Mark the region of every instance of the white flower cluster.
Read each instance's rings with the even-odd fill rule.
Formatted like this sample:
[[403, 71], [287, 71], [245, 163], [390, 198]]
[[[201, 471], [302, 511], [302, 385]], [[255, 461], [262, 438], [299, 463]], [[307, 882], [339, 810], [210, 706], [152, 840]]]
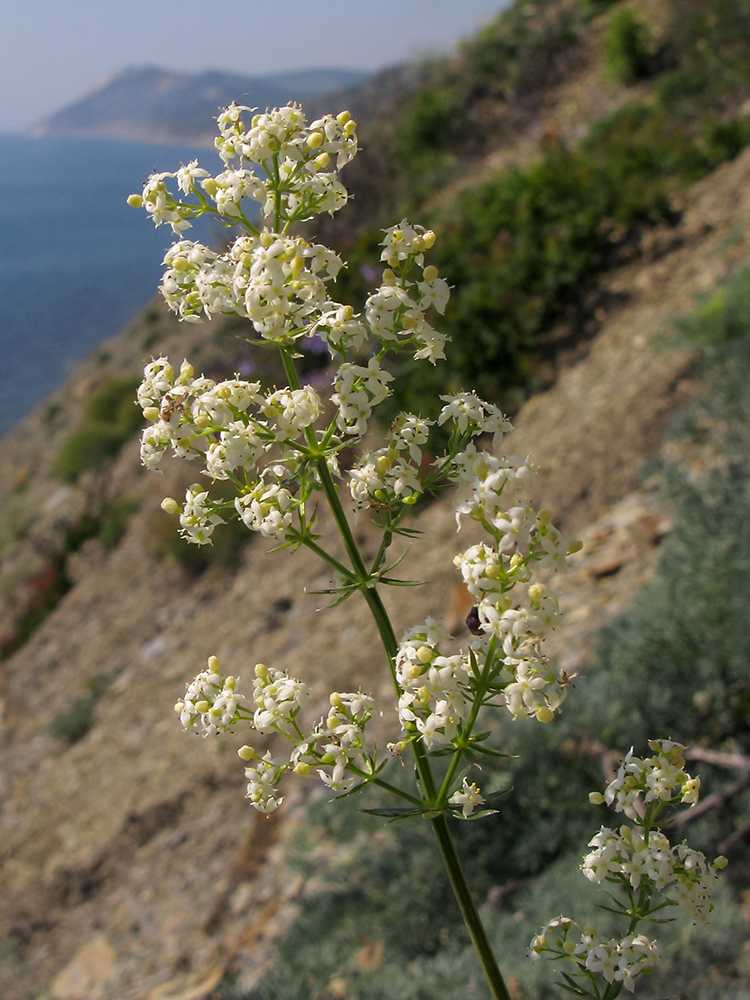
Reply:
[[530, 958], [538, 961], [547, 951], [554, 957], [567, 957], [573, 960], [581, 972], [600, 973], [608, 983], [620, 983], [633, 993], [637, 976], [662, 963], [657, 943], [642, 934], [631, 934], [620, 940], [607, 938], [596, 934], [595, 928], [588, 926], [581, 931], [578, 941], [568, 935], [573, 928], [580, 929], [570, 918], [561, 916], [550, 921], [530, 943]]
[[469, 660], [462, 654], [444, 656], [440, 654], [438, 642], [449, 637], [449, 633], [430, 618], [424, 626], [411, 629], [401, 641], [396, 659], [396, 676], [402, 692], [398, 704], [399, 719], [406, 730], [417, 728], [426, 746], [431, 749], [437, 744], [449, 744], [458, 734], [458, 727], [468, 716], [471, 706], [469, 686], [471, 667]]
[[[330, 696], [330, 710], [327, 718], [322, 720], [309, 737], [299, 743], [292, 755], [292, 763], [297, 774], [306, 775], [315, 767], [319, 777], [332, 791], [344, 793], [361, 781], [363, 775], [371, 775], [375, 773], [374, 759], [365, 742], [365, 727], [376, 710], [376, 703], [372, 697], [359, 691], [355, 693], [333, 692]], [[352, 766], [358, 770], [352, 772]]]
[[389, 393], [388, 383], [392, 380], [393, 376], [382, 368], [375, 357], [369, 359], [366, 367], [351, 363], [343, 363], [338, 369], [334, 378], [335, 391], [330, 398], [339, 410], [337, 422], [339, 430], [345, 434], [363, 435], [367, 428], [367, 423], [373, 408], [383, 401]]
[[[588, 845], [595, 849], [583, 858], [582, 870], [589, 882], [600, 883], [606, 879], [629, 883], [635, 890], [645, 883], [649, 888], [665, 892], [667, 898], [674, 901], [695, 922], [703, 923], [708, 920], [712, 909], [710, 898], [711, 890], [717, 881], [717, 867], [708, 863], [703, 854], [688, 847], [685, 843], [672, 847], [667, 837], [659, 830], [651, 830], [647, 835], [623, 825], [617, 832], [603, 826]], [[724, 867], [721, 859], [718, 868]]]
[[[333, 175], [357, 154], [356, 124], [345, 110], [335, 117], [327, 115], [307, 125], [305, 115], [299, 107], [292, 105], [252, 116], [250, 128], [246, 128], [242, 118], [242, 112], [253, 112], [249, 107], [232, 104], [218, 116], [219, 136], [216, 140], [217, 151], [227, 167], [225, 174], [230, 177], [238, 171], [246, 176], [254, 192], [248, 196], [262, 202], [267, 217], [274, 213], [276, 196], [279, 191], [285, 202], [285, 217], [299, 221], [319, 212], [333, 213], [346, 204], [347, 192]], [[261, 181], [251, 165], [259, 165], [267, 176]], [[235, 160], [250, 166], [237, 171], [230, 166]]]
[[278, 786], [288, 766], [287, 761], [274, 759], [269, 750], [263, 757], [259, 757], [249, 748], [244, 748], [239, 754], [246, 759], [254, 759], [256, 763], [245, 768], [245, 775], [247, 782], [246, 796], [257, 810], [264, 814], [269, 814], [277, 809], [283, 803], [283, 796], [278, 795]]
[[312, 386], [262, 393], [259, 383], [246, 382], [238, 378], [218, 383], [204, 377], [194, 378], [192, 367], [184, 362], [178, 377], [165, 357], [148, 364], [137, 396], [150, 425], [142, 432], [141, 457], [144, 466], [155, 470], [169, 449], [175, 456], [205, 462], [205, 473], [213, 480], [234, 480], [240, 494], [233, 500], [214, 501], [207, 487], [197, 483], [188, 488], [183, 505], [168, 497], [162, 504], [166, 511], [179, 514], [183, 537], [196, 544], [208, 544], [215, 526], [225, 520], [221, 512], [234, 511], [249, 528], [270, 538], [283, 539], [299, 502], [283, 482], [293, 480], [296, 460], [293, 451], [262, 469], [259, 464], [272, 446], [289, 447], [317, 420], [323, 404]]
[[[450, 290], [446, 281], [438, 276], [437, 269], [432, 265], [424, 266], [424, 252], [434, 245], [435, 233], [404, 221], [386, 230], [381, 259], [389, 264], [384, 272], [382, 284], [367, 298], [365, 310], [366, 319], [374, 336], [385, 344], [417, 347], [413, 357], [433, 362], [445, 358], [444, 349], [447, 337], [433, 328], [425, 318], [426, 311], [432, 306], [442, 315], [448, 302]], [[408, 275], [413, 265], [423, 268], [421, 281], [412, 281]]]
[[349, 473], [349, 489], [358, 511], [373, 506], [391, 506], [399, 503], [414, 504], [424, 488], [421, 470], [422, 446], [426, 443], [432, 422], [410, 413], [401, 413], [391, 427], [386, 447], [373, 451], [365, 451]]
[[[167, 222], [180, 239], [167, 251], [161, 291], [170, 308], [183, 320], [197, 322], [216, 314], [236, 314], [250, 320], [262, 338], [288, 344], [301, 337], [317, 335], [327, 343], [332, 354], [345, 355], [348, 350], [362, 351], [371, 334], [391, 346], [414, 346], [416, 358], [443, 359], [445, 339], [424, 317], [430, 306], [443, 313], [450, 290], [433, 265], [424, 267], [424, 252], [434, 244], [436, 234], [406, 221], [385, 231], [381, 259], [387, 262], [382, 284], [366, 301], [366, 325], [352, 308], [331, 300], [325, 287], [343, 265], [341, 259], [329, 249], [286, 234], [289, 225], [320, 212], [335, 212], [347, 202], [347, 192], [335, 175], [357, 152], [356, 126], [347, 112], [308, 123], [301, 109], [294, 105], [255, 115], [247, 129], [241, 116], [252, 109], [233, 104], [219, 115], [217, 148], [226, 168], [214, 177], [193, 161], [175, 172], [152, 174], [141, 193], [127, 199], [131, 205], [144, 207], [157, 226]], [[225, 225], [239, 224], [245, 232], [223, 253], [182, 237], [191, 220], [207, 212], [217, 214]], [[243, 209], [244, 198], [260, 203], [267, 224], [256, 229]], [[194, 200], [182, 201], [170, 194], [168, 180], [174, 179], [181, 194]], [[420, 281], [408, 277], [414, 265], [422, 269]]]
[[292, 726], [309, 692], [305, 684], [274, 668], [258, 663], [255, 667], [255, 680], [253, 694], [254, 711], [252, 725], [260, 733], [268, 733], [274, 731], [293, 736]]
[[653, 740], [648, 744], [655, 753], [653, 757], [641, 759], [635, 756], [632, 748], [625, 757], [614, 780], [608, 784], [603, 795], [594, 792], [590, 797], [593, 803], [605, 803], [617, 812], [621, 812], [637, 822], [642, 819], [644, 803], [675, 804], [679, 802], [694, 806], [698, 799], [701, 779], [691, 777], [685, 770], [684, 745], [668, 740]]
[[231, 676], [224, 677], [218, 658], [211, 655], [207, 667], [189, 684], [185, 695], [175, 706], [183, 727], [209, 736], [242, 728], [264, 734], [275, 732], [289, 739], [295, 746], [287, 757], [272, 757], [270, 751], [261, 756], [247, 744], [237, 752], [246, 763], [247, 796], [255, 808], [264, 813], [273, 812], [284, 801], [278, 790], [281, 780], [290, 771], [305, 777], [314, 772], [327, 787], [336, 792], [347, 792], [354, 784], [375, 776], [377, 772], [375, 748], [366, 745], [365, 727], [377, 709], [374, 698], [359, 691], [355, 693], [335, 692], [330, 695], [330, 711], [305, 735], [297, 720], [309, 693], [306, 685], [290, 675], [261, 663], [256, 665], [251, 706], [245, 707], [243, 696], [237, 693], [237, 680]]
[[[253, 110], [233, 103], [219, 115], [216, 146], [226, 168], [214, 178], [194, 161], [176, 171], [151, 174], [141, 193], [128, 199], [131, 205], [144, 207], [156, 225], [169, 224], [177, 235], [190, 226], [190, 219], [208, 210], [231, 220], [247, 221], [241, 205], [244, 198], [259, 202], [265, 215], [270, 217], [279, 209], [278, 199], [283, 200], [284, 218], [291, 220], [303, 220], [322, 212], [334, 213], [347, 203], [347, 191], [334, 175], [357, 153], [356, 124], [345, 110], [336, 117], [326, 116], [308, 125], [301, 109], [293, 105], [253, 116], [250, 129], [245, 127], [241, 114]], [[197, 204], [178, 201], [170, 192], [165, 182], [175, 178], [181, 194], [197, 196]]]
[[[535, 474], [528, 462], [498, 457], [471, 444], [453, 459], [453, 475], [470, 488], [471, 494], [456, 507], [459, 527], [465, 514], [485, 528], [491, 540], [474, 544], [453, 559], [470, 594], [474, 597], [477, 630], [483, 637], [475, 646], [478, 651], [486, 651], [493, 639], [501, 662], [498, 680], [506, 707], [514, 717], [534, 717], [548, 723], [566, 695], [567, 677], [553, 669], [542, 652], [541, 643], [560, 620], [559, 600], [549, 587], [532, 579], [533, 568], [565, 569], [567, 555], [579, 549], [579, 543], [566, 543], [552, 523], [548, 510], [535, 510], [527, 498]], [[440, 420], [452, 418], [462, 432], [466, 428], [493, 434], [497, 439], [511, 427], [506, 419], [471, 394], [449, 397]], [[516, 587], [523, 587], [520, 599]]]
[[215, 735], [233, 729], [239, 721], [238, 709], [244, 697], [236, 692], [237, 682], [233, 676], [223, 676], [218, 658], [212, 655], [208, 660], [207, 669], [197, 675], [188, 686], [184, 697], [176, 703], [175, 709], [184, 728], [203, 732], [203, 736]]
[[[623, 825], [617, 831], [603, 826], [587, 845], [593, 849], [582, 859], [582, 872], [589, 881], [599, 884], [605, 881], [626, 891], [627, 901], [620, 905], [611, 893], [607, 894], [618, 908], [611, 910], [627, 919], [630, 933], [622, 940], [600, 937], [590, 924], [582, 929], [568, 917], [561, 916], [549, 922], [531, 942], [529, 955], [536, 960], [546, 953], [551, 958], [571, 960], [577, 967], [574, 976], [591, 978], [600, 973], [608, 983], [621, 983], [632, 992], [636, 977], [661, 961], [656, 943], [635, 932], [639, 922], [652, 919], [654, 914], [676, 905], [695, 923], [706, 923], [712, 911], [710, 893], [717, 880], [717, 872], [728, 864], [725, 857], [718, 857], [710, 864], [703, 853], [690, 848], [686, 843], [672, 846], [656, 821], [664, 807], [697, 802], [698, 783], [684, 771], [683, 745], [666, 740], [652, 740], [649, 745], [656, 755], [640, 760], [630, 750], [615, 780], [608, 785], [605, 794], [591, 793], [592, 804], [607, 804], [616, 812], [624, 812], [636, 821], [636, 829]], [[578, 941], [570, 932], [574, 928], [581, 933]]]
[[326, 283], [336, 277], [342, 265], [341, 259], [332, 251], [321, 245], [311, 244], [299, 237], [280, 235], [265, 229], [258, 234], [239, 236], [224, 254], [217, 254], [202, 244], [182, 239], [168, 250], [164, 258], [165, 270], [160, 289], [170, 309], [183, 320], [198, 322], [217, 314], [235, 314], [250, 320], [262, 338], [291, 343], [305, 332], [305, 324], [316, 322], [322, 313], [331, 310]]

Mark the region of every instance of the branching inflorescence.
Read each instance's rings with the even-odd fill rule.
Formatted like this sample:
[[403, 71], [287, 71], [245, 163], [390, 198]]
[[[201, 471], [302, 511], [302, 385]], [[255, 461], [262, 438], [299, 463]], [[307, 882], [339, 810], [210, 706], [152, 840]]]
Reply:
[[[215, 656], [175, 706], [183, 725], [208, 737], [230, 730], [277, 734], [287, 745], [277, 757], [243, 745], [248, 799], [262, 813], [272, 813], [282, 802], [281, 783], [290, 774], [317, 777], [334, 792], [346, 794], [372, 783], [406, 800], [405, 808], [372, 810], [387, 816], [424, 816], [432, 821], [451, 881], [495, 997], [508, 996], [453, 848], [445, 817], [475, 818], [495, 811], [466, 771], [477, 755], [503, 756], [476, 727], [481, 713], [487, 707], [547, 724], [565, 699], [569, 680], [544, 657], [542, 641], [561, 616], [555, 592], [535, 577], [539, 570], [565, 570], [567, 556], [581, 546], [563, 539], [548, 512], [530, 501], [536, 471], [529, 461], [497, 454], [511, 423], [496, 406], [467, 391], [441, 396], [442, 408], [430, 417], [403, 412], [394, 420], [382, 447], [371, 450], [363, 443], [372, 411], [388, 396], [393, 375], [383, 366], [387, 357], [405, 352], [433, 364], [444, 358], [445, 339], [427, 317], [444, 311], [451, 290], [426, 259], [436, 234], [406, 220], [384, 231], [382, 280], [358, 313], [333, 299], [328, 288], [344, 263], [338, 255], [291, 232], [294, 224], [344, 207], [348, 194], [336, 174], [357, 152], [356, 126], [346, 112], [309, 123], [296, 105], [254, 116], [246, 128], [248, 108], [232, 105], [219, 115], [217, 148], [226, 168], [214, 178], [194, 161], [174, 173], [154, 174], [129, 204], [143, 206], [157, 224], [170, 224], [178, 239], [167, 253], [161, 291], [171, 310], [188, 323], [225, 313], [250, 320], [258, 340], [278, 348], [288, 385], [270, 390], [238, 376], [219, 382], [197, 375], [187, 360], [176, 370], [165, 356], [147, 365], [137, 398], [149, 423], [140, 444], [143, 465], [155, 470], [166, 453], [199, 464], [201, 476], [181, 501], [165, 498], [163, 508], [179, 516], [181, 533], [191, 544], [208, 545], [217, 526], [233, 517], [285, 548], [310, 547], [332, 569], [334, 604], [360, 592], [375, 617], [393, 679], [400, 733], [382, 755], [365, 732], [377, 708], [370, 694], [333, 691], [326, 717], [305, 722], [306, 685], [281, 671], [258, 663], [252, 693], [245, 697], [235, 676], [225, 676]], [[448, 633], [432, 618], [407, 630], [398, 643], [377, 588], [413, 584], [393, 574], [401, 560], [388, 555], [394, 536], [414, 534], [404, 521], [417, 500], [454, 484], [460, 488], [456, 517], [459, 531], [467, 524], [482, 535], [453, 560], [475, 603], [470, 622], [475, 639], [465, 651], [445, 653]], [[324, 342], [332, 360], [331, 394], [327, 402], [312, 384], [302, 384], [295, 363], [300, 342], [315, 336]], [[222, 254], [183, 237], [193, 218], [209, 213], [241, 232]], [[382, 533], [381, 547], [368, 565], [356, 545], [336, 480], [343, 482], [354, 518], [367, 510]], [[382, 773], [392, 755], [413, 751], [418, 780], [415, 795], [387, 783]], [[316, 503], [326, 498], [347, 552], [345, 561], [332, 555], [315, 529]], [[448, 442], [443, 454], [430, 458], [425, 447], [434, 423]], [[211, 483], [222, 480], [232, 484], [234, 496], [212, 494]], [[633, 938], [638, 971], [652, 953]], [[356, 453], [342, 474], [338, 456], [346, 449]]]

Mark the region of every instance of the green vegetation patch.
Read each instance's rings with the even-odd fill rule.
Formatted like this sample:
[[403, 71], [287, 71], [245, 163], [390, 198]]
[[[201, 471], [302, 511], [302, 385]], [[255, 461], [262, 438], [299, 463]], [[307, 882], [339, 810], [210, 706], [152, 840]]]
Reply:
[[140, 381], [138, 377], [122, 377], [108, 379], [85, 405], [83, 422], [64, 441], [56, 458], [55, 471], [59, 478], [74, 483], [84, 471], [99, 469], [110, 458], [116, 455], [124, 444], [132, 438], [143, 422], [140, 411], [135, 402], [136, 389]]

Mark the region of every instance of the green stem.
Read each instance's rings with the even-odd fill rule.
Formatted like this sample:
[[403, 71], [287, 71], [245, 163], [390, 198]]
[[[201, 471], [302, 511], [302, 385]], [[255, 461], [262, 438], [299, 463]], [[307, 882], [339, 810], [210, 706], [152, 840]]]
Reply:
[[446, 815], [442, 814], [431, 821], [452, 888], [493, 996], [497, 1000], [511, 1000], [509, 992], [499, 968], [482, 922], [466, 880], [448, 825]]

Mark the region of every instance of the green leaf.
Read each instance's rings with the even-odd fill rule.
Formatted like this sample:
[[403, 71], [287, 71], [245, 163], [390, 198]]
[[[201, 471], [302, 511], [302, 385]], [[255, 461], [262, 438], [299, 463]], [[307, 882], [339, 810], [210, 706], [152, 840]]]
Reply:
[[392, 820], [405, 819], [411, 817], [421, 816], [425, 810], [417, 808], [369, 808], [358, 810], [363, 813]]

